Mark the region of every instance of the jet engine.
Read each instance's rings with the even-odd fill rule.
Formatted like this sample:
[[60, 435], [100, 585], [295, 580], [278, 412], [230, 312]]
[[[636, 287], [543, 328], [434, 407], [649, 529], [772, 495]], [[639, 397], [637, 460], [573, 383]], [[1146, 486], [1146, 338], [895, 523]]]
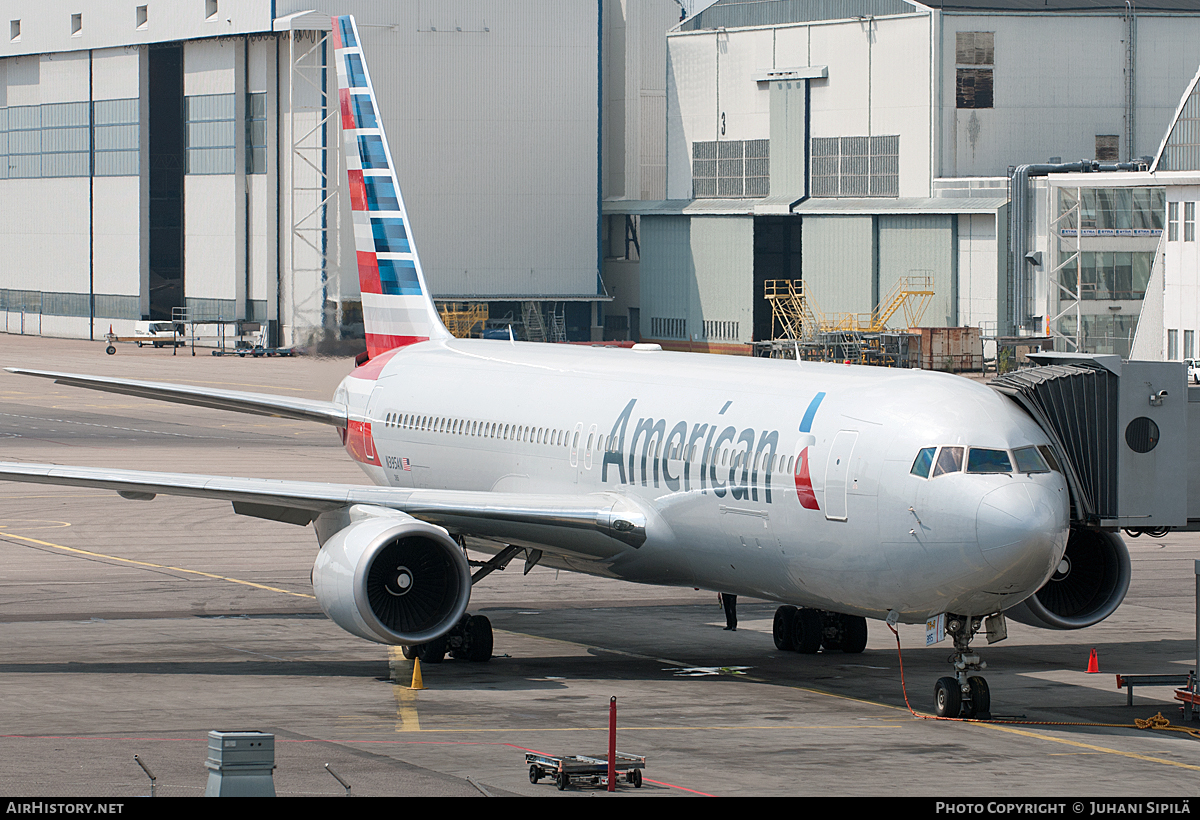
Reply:
[[1048, 581], [1032, 596], [1013, 608], [1006, 611], [1005, 615], [1027, 625], [1053, 629], [1078, 629], [1099, 623], [1113, 613], [1121, 603], [1129, 587], [1131, 573], [1129, 553], [1118, 533], [1072, 528], [1064, 556]]
[[335, 533], [323, 545], [315, 562], [312, 580], [317, 600], [328, 617], [342, 628], [362, 638], [389, 645], [415, 645], [429, 642], [450, 630], [465, 614], [471, 590], [471, 575], [465, 554], [444, 529], [399, 513], [357, 520]]

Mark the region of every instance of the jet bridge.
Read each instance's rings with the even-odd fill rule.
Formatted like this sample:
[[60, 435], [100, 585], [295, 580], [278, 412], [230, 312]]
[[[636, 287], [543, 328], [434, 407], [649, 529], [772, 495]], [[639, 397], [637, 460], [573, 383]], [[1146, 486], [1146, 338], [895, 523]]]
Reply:
[[1042, 353], [1028, 357], [1039, 366], [1000, 376], [990, 386], [1018, 402], [1051, 438], [1071, 493], [1071, 531], [1066, 553], [1055, 573], [1040, 591], [1007, 614], [1027, 624], [1062, 629], [1082, 628], [1101, 621], [1118, 607], [1128, 587], [1130, 572], [1128, 552], [1117, 531], [1124, 529], [1131, 537], [1146, 534], [1160, 536], [1173, 529], [1200, 530], [1200, 388], [1188, 387], [1186, 365], [1181, 362], [1122, 361], [1117, 355]]
[[1055, 441], [1072, 494], [1072, 523], [1090, 527], [1150, 530], [1187, 527], [1190, 519], [1200, 525], [1200, 454], [1191, 455], [1191, 439], [1200, 436], [1200, 388], [1188, 388], [1186, 365], [1181, 362], [1123, 361], [1116, 355], [1044, 353], [1029, 355], [1040, 366], [1007, 374], [992, 381], [991, 386], [1015, 399]]

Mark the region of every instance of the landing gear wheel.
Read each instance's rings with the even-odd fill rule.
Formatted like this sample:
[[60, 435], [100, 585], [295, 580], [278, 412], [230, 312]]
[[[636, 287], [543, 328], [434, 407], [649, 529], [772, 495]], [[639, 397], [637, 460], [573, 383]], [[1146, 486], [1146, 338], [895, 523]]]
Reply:
[[822, 626], [820, 616], [816, 610], [806, 609], [798, 609], [792, 621], [793, 640], [792, 647], [794, 651], [803, 654], [813, 654], [818, 652], [820, 648], [822, 635]]
[[564, 772], [559, 772], [556, 777], [556, 786], [558, 790], [562, 791], [566, 789], [570, 781], [569, 775]]
[[467, 660], [480, 663], [489, 661], [493, 651], [493, 633], [490, 621], [486, 616], [479, 615], [470, 617], [466, 626], [469, 648], [466, 654]]
[[444, 660], [447, 649], [446, 638], [443, 636], [427, 643], [417, 646], [417, 653], [422, 663], [431, 664], [436, 664], [440, 663]]
[[633, 769], [628, 773], [627, 778], [628, 782], [632, 783], [635, 788], [640, 788], [642, 784], [642, 777], [640, 769]]
[[961, 692], [957, 680], [951, 677], [942, 677], [935, 683], [935, 713], [940, 717], [958, 718], [960, 713], [962, 704]]
[[110, 355], [114, 355], [116, 352], [116, 348], [112, 345], [108, 345], [105, 349], [106, 354]]
[[447, 633], [445, 638], [449, 656], [456, 660], [467, 660], [469, 655], [470, 641], [467, 625], [472, 618], [471, 614], [464, 614], [458, 623]]
[[779, 607], [774, 615], [773, 628], [773, 638], [777, 649], [791, 651], [793, 631], [792, 626], [797, 609], [793, 606], [784, 605]]
[[843, 652], [855, 654], [863, 652], [867, 642], [867, 625], [864, 617], [843, 615], [843, 638], [841, 648]]
[[539, 767], [535, 765], [531, 765], [529, 771], [529, 780], [531, 784], [537, 784], [540, 780], [542, 776], [542, 773]]
[[419, 647], [415, 646], [401, 646], [404, 659], [412, 660], [418, 657], [418, 653]]
[[839, 613], [827, 611], [819, 611], [822, 625], [822, 634], [821, 643], [823, 651], [828, 652], [842, 649], [845, 637], [846, 628], [845, 624], [846, 616]]
[[968, 677], [968, 684], [970, 691], [972, 711], [978, 720], [990, 720], [990, 691], [985, 679], [979, 676]]

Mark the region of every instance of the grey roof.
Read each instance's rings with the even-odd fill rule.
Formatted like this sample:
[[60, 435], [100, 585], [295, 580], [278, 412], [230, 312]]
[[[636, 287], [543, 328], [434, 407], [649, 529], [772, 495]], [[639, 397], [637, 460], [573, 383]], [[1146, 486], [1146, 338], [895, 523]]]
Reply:
[[[937, 197], [933, 198], [820, 198], [808, 199], [795, 207], [794, 212], [798, 214], [923, 214], [992, 213], [1007, 204], [1007, 197]], [[670, 215], [702, 216], [713, 215], [731, 216], [742, 215], [748, 216], [785, 215], [793, 212], [789, 205], [801, 197], [788, 195], [764, 198], [671, 200], [658, 201], [612, 200], [603, 202], [602, 213], [649, 216]]]
[[945, 197], [923, 198], [912, 197], [890, 198], [816, 198], [807, 200], [795, 208], [796, 213], [810, 215], [829, 214], [931, 214], [976, 213], [992, 213], [1007, 204], [1009, 200], [1005, 197]]
[[[905, 0], [718, 0], [713, 5], [698, 13], [680, 25], [682, 31], [707, 30], [723, 27], [762, 26], [914, 13], [928, 7], [949, 12], [969, 13], [1012, 12], [1044, 13], [1097, 12], [1102, 13], [1123, 12], [1127, 9], [1124, 0], [928, 0], [909, 2]], [[1137, 13], [1155, 12], [1200, 13], [1200, 0], [1135, 0], [1134, 7]]]
[[802, 198], [801, 194], [760, 198], [734, 198], [728, 199], [706, 198], [683, 200], [646, 201], [640, 200], [607, 200], [602, 203], [602, 214], [651, 215], [683, 215], [694, 216], [717, 215], [787, 215], [791, 204]]
[[[1054, 13], [1071, 12], [1126, 12], [1125, 0], [948, 0], [944, 2], [930, 0], [923, 4], [941, 10], [971, 12], [1005, 11]], [[1200, 0], [1136, 0], [1133, 4], [1135, 13], [1154, 12], [1200, 12]]]
[[904, 0], [717, 0], [717, 2], [682, 23], [679, 28], [684, 31], [715, 29], [721, 27], [758, 26], [825, 20], [833, 20], [867, 16], [881, 16], [911, 13], [919, 9]]

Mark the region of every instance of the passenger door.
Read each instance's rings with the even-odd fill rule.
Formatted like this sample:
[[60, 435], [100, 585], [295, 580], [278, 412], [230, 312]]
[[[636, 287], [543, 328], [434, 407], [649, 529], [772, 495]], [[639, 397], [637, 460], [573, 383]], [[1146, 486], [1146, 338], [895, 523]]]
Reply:
[[825, 511], [827, 519], [832, 520], [846, 521], [848, 517], [847, 488], [852, 456], [859, 432], [844, 430], [837, 433], [833, 441], [827, 463], [825, 482]]

